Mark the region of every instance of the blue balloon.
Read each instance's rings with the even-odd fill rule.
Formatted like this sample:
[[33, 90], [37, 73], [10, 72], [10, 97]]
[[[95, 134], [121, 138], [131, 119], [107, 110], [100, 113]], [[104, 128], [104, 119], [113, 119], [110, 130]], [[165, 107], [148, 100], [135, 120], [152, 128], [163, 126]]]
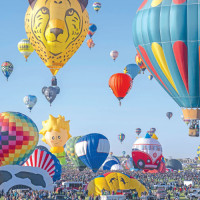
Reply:
[[134, 64], [130, 64], [126, 66], [124, 70], [125, 75], [126, 74], [129, 74], [133, 80], [137, 75], [138, 75], [140, 71], [140, 67], [138, 65]]
[[92, 169], [92, 171], [96, 173], [106, 159], [110, 151], [110, 144], [108, 140], [104, 135], [96, 133], [92, 133], [82, 137], [78, 140], [75, 146], [75, 150], [77, 155], [80, 159], [88, 168]]
[[121, 164], [120, 163], [119, 159], [114, 156], [108, 156], [106, 160], [105, 161], [102, 166], [102, 170], [111, 170], [112, 166], [117, 164]]

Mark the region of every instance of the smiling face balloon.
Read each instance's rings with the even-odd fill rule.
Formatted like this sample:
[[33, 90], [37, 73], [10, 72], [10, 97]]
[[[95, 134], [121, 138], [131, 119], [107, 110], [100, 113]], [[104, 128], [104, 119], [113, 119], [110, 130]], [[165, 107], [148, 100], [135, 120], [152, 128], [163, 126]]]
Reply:
[[38, 142], [39, 136], [37, 127], [33, 121], [28, 117], [27, 116], [20, 113], [12, 112], [2, 112], [4, 113], [0, 113], [0, 166], [9, 165], [21, 165], [27, 160], [34, 150]]
[[89, 0], [29, 0], [30, 5], [27, 11], [25, 18], [25, 27], [27, 35], [33, 47], [44, 63], [49, 68], [53, 75], [56, 75], [60, 68], [62, 68], [80, 47], [87, 36], [89, 24], [89, 17], [86, 8]]
[[66, 157], [66, 155], [64, 151], [64, 146], [68, 140], [71, 136], [69, 132], [70, 130], [69, 121], [65, 121], [65, 118], [59, 115], [58, 118], [56, 118], [51, 115], [50, 115], [48, 120], [44, 121], [43, 120], [42, 126], [43, 124], [43, 129], [39, 133], [43, 135], [42, 141], [49, 145], [51, 147], [50, 152], [54, 154], [59, 160], [61, 164], [62, 165], [66, 164], [65, 155]]

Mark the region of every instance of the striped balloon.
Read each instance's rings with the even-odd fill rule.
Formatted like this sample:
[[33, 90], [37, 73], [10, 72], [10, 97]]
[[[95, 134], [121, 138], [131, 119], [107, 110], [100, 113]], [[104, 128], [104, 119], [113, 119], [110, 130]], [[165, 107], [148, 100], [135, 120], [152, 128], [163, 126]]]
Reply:
[[200, 71], [199, 67], [200, 57], [200, 45], [199, 41], [200, 35], [200, 24], [199, 19], [200, 13], [199, 4], [199, 0], [144, 0], [138, 10], [133, 23], [133, 35], [134, 43], [138, 53], [153, 76], [180, 107], [184, 108], [183, 110], [184, 118], [186, 116], [191, 119], [200, 119], [200, 110], [191, 110], [191, 108], [200, 108], [200, 76], [199, 78]]
[[121, 132], [118, 136], [118, 138], [122, 145], [123, 140], [124, 142], [125, 137], [126, 136], [122, 133]]
[[136, 129], [136, 134], [139, 136], [141, 132], [141, 129], [139, 128]]
[[93, 6], [94, 10], [98, 12], [101, 8], [101, 3], [97, 2], [94, 2]]
[[198, 158], [200, 161], [200, 146], [198, 146], [197, 153]]

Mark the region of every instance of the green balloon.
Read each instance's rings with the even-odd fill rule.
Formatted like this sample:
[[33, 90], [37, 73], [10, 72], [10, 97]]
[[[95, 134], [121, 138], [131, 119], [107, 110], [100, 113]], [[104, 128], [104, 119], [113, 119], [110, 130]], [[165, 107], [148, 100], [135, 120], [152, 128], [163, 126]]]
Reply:
[[77, 136], [79, 137], [71, 137], [67, 142], [65, 147], [65, 151], [67, 154], [72, 163], [80, 170], [78, 171], [83, 171], [86, 167], [86, 165], [80, 160], [75, 151], [75, 145], [79, 138], [81, 138], [81, 136]]

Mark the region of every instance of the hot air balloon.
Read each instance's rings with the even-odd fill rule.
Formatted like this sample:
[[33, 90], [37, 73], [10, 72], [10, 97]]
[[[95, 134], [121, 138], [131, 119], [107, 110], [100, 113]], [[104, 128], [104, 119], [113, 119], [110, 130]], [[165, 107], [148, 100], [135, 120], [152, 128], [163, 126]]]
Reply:
[[167, 112], [166, 115], [168, 119], [172, 119], [170, 118], [174, 115], [173, 114], [172, 112]]
[[32, 54], [34, 50], [29, 40], [27, 39], [22, 39], [18, 44], [18, 49], [21, 54], [22, 54], [25, 58], [27, 62], [28, 57]]
[[88, 32], [89, 20], [88, 14], [86, 8], [89, 0], [58, 1], [60, 2], [55, 1], [33, 0], [29, 0], [30, 5], [27, 11], [25, 18], [25, 27], [28, 38], [34, 49], [48, 68], [50, 69], [51, 73], [55, 76], [59, 70], [63, 67], [79, 48], [82, 44], [86, 37]]
[[115, 50], [111, 51], [110, 54], [111, 58], [115, 61], [118, 57], [119, 56], [119, 52]]
[[60, 180], [62, 172], [62, 167], [59, 161], [56, 157], [56, 156], [51, 153], [51, 152], [44, 150], [43, 150], [36, 148], [34, 152], [33, 152], [29, 158], [24, 164], [23, 166], [39, 167], [40, 168], [47, 171], [52, 178], [54, 182], [58, 180]]
[[33, 107], [34, 107], [37, 102], [37, 97], [33, 95], [29, 95], [25, 96], [23, 100], [24, 102], [24, 103], [30, 111], [30, 113]]
[[101, 8], [101, 3], [97, 2], [94, 2], [93, 5], [94, 10], [97, 11], [97, 14], [98, 12]]
[[97, 30], [97, 26], [96, 25], [91, 23], [90, 25], [89, 23], [89, 29], [88, 34], [91, 39], [92, 37], [95, 33]]
[[158, 140], [151, 138], [151, 136], [147, 133], [145, 137], [146, 138], [140, 138], [133, 144], [132, 151], [132, 156], [135, 168], [152, 170], [153, 169], [157, 169], [159, 168], [162, 157], [162, 149], [161, 145], [158, 141]]
[[43, 87], [42, 92], [45, 97], [50, 104], [50, 107], [51, 105], [57, 96], [60, 92], [60, 88], [58, 86], [54, 87], [55, 86], [52, 86], [48, 87]]
[[121, 164], [120, 163], [120, 162], [118, 158], [114, 156], [108, 156], [107, 158], [101, 167], [102, 170], [111, 170], [112, 166], [117, 165]]
[[108, 140], [104, 135], [96, 133], [92, 133], [82, 137], [76, 142], [75, 147], [75, 151], [77, 155], [80, 159], [88, 168], [92, 169], [92, 171], [96, 173], [106, 159], [109, 153], [110, 149], [110, 144]]
[[141, 194], [144, 192], [148, 193], [144, 185], [142, 185], [139, 181], [128, 175], [122, 173], [116, 172], [110, 172], [105, 174], [104, 174], [97, 177], [90, 181], [87, 187], [89, 197], [92, 194], [96, 196], [101, 195], [102, 195], [102, 190], [111, 192], [114, 191], [115, 193], [119, 190], [136, 190], [138, 194], [139, 197], [141, 197]]
[[118, 135], [118, 138], [122, 145], [122, 141], [123, 142], [125, 138], [125, 134], [121, 133]]
[[127, 151], [122, 151], [123, 158], [125, 156], [126, 152]]
[[197, 153], [198, 158], [200, 161], [200, 146], [198, 146]]
[[183, 119], [183, 120], [187, 126], [188, 125], [189, 125], [191, 121], [190, 119]]
[[151, 133], [155, 133], [156, 132], [156, 128], [151, 128], [150, 131]]
[[88, 41], [87, 39], [87, 44], [90, 49], [94, 47], [95, 45], [95, 44], [92, 39], [91, 37]]
[[75, 151], [75, 145], [77, 141], [82, 137], [80, 136], [76, 137], [71, 137], [67, 142], [65, 147], [65, 151], [67, 154], [69, 158], [75, 167], [79, 169], [79, 171], [83, 171], [86, 167], [86, 165], [80, 160]]
[[23, 164], [29, 157], [33, 152], [38, 142], [39, 138], [38, 129], [35, 123], [28, 117], [27, 116], [17, 112], [2, 112], [4, 113], [0, 113], [0, 138], [1, 136], [0, 143], [1, 141], [0, 150], [0, 166], [11, 165], [23, 165]]
[[44, 151], [49, 151], [47, 147], [40, 145], [39, 144], [36, 148], [41, 150]]
[[[170, 4], [168, 0], [154, 1], [147, 0], [139, 8], [133, 23], [133, 37], [135, 46], [150, 72], [163, 88], [183, 110], [184, 119], [196, 120], [200, 119], [199, 101], [200, 97], [199, 80], [199, 24], [198, 17], [200, 12], [196, 3], [191, 5], [192, 1], [180, 0], [175, 0]], [[162, 9], [164, 5], [165, 9]], [[189, 130], [189, 136], [191, 130]]]
[[112, 90], [114, 94], [117, 98], [119, 101], [119, 102], [121, 106], [121, 101], [128, 93], [131, 89], [132, 87], [132, 83], [133, 83], [132, 79], [129, 75], [121, 73], [119, 73], [112, 75], [110, 78], [109, 82], [109, 86]]
[[5, 63], [4, 61], [2, 65], [1, 66], [2, 72], [7, 79], [8, 81], [8, 79], [12, 73], [14, 68], [13, 64], [11, 62], [7, 61]]
[[126, 66], [124, 70], [125, 75], [126, 74], [129, 74], [131, 76], [132, 80], [139, 74], [140, 70], [140, 68], [135, 64], [130, 64]]
[[142, 59], [138, 53], [135, 58], [135, 61], [136, 63], [140, 68], [144, 75], [144, 71], [146, 70], [146, 67], [143, 61], [142, 60]]
[[137, 128], [136, 130], [136, 134], [139, 136], [141, 132], [142, 132], [140, 128]]
[[151, 80], [153, 79], [153, 75], [149, 75], [148, 77], [150, 81]]

